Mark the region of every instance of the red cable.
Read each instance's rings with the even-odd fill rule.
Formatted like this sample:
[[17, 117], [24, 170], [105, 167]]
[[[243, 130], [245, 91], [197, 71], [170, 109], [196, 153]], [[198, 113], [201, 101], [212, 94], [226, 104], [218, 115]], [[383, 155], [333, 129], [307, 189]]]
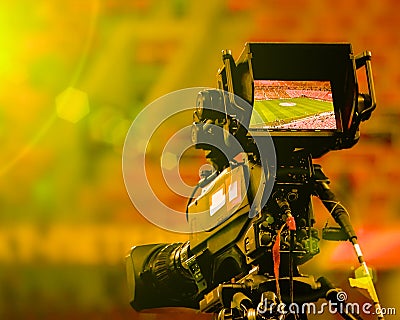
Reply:
[[286, 223], [278, 230], [275, 242], [272, 249], [272, 253], [274, 266], [274, 273], [276, 284], [276, 286], [277, 296], [280, 301], [281, 299], [279, 280], [279, 276], [280, 258], [280, 243], [281, 233], [284, 227], [288, 226], [289, 230], [292, 231], [296, 230], [296, 225], [294, 217], [290, 214], [287, 218]]

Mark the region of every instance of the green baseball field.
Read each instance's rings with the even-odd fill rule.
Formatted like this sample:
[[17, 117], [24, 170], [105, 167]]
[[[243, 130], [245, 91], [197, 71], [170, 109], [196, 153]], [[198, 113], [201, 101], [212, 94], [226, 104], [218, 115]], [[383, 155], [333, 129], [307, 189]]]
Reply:
[[265, 100], [255, 101], [254, 105], [254, 109], [249, 127], [257, 128], [255, 127], [277, 127], [294, 122], [297, 122], [303, 119], [328, 113], [333, 114], [333, 105], [331, 101], [323, 101], [305, 97], [296, 97], [298, 98]]

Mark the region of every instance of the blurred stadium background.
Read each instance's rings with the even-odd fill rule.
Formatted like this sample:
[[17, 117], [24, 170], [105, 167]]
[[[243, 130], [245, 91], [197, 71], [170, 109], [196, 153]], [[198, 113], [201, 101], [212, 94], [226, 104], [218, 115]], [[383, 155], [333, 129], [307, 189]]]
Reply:
[[[161, 230], [151, 225], [135, 211], [125, 190], [121, 169], [121, 153], [126, 132], [138, 112], [151, 101], [171, 91], [194, 86], [214, 86], [216, 70], [221, 66], [221, 49], [229, 48], [237, 58], [246, 41], [351, 42], [356, 54], [366, 49], [372, 51], [378, 107], [370, 120], [362, 126], [362, 139], [353, 149], [330, 153], [320, 160], [337, 193], [350, 210], [368, 261], [378, 271], [378, 289], [384, 307], [396, 307], [399, 314], [398, 289], [400, 285], [400, 196], [400, 104], [400, 2], [395, 0], [299, 0], [205, 0], [201, 1], [113, 0], [36, 0], [2, 1], [0, 5], [0, 130], [2, 144], [0, 154], [0, 319], [162, 319], [194, 317], [189, 313], [175, 314], [163, 311], [139, 314], [129, 308], [123, 257], [132, 245], [154, 242], [182, 241], [187, 237]], [[329, 276], [346, 289], [346, 280], [356, 262], [348, 245], [322, 242], [322, 253], [305, 266], [305, 271]], [[193, 185], [197, 179], [201, 156], [191, 152], [180, 166], [183, 177]], [[316, 209], [320, 226], [325, 223], [328, 213], [316, 202]], [[183, 206], [184, 202], [165, 195], [164, 202]], [[356, 292], [354, 299], [363, 299]], [[154, 168], [160, 161], [154, 159]]]

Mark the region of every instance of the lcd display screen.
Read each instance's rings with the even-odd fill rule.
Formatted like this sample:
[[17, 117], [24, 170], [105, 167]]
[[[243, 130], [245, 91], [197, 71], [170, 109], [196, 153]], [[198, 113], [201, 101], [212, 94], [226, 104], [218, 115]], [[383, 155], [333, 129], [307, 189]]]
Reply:
[[327, 130], [332, 131], [337, 129], [336, 120], [334, 110], [330, 81], [291, 81], [269, 80], [254, 80], [254, 104], [253, 111], [250, 123], [250, 129], [288, 130], [315, 131]]

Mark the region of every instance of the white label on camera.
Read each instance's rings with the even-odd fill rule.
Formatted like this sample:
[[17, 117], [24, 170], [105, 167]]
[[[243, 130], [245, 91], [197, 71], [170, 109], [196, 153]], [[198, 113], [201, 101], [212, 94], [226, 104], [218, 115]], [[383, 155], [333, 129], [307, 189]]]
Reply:
[[228, 189], [229, 201], [230, 202], [238, 197], [238, 185], [237, 181], [234, 181], [234, 182], [230, 184]]
[[211, 196], [210, 215], [211, 216], [212, 216], [221, 208], [225, 205], [225, 198], [224, 189], [222, 188], [217, 191]]

